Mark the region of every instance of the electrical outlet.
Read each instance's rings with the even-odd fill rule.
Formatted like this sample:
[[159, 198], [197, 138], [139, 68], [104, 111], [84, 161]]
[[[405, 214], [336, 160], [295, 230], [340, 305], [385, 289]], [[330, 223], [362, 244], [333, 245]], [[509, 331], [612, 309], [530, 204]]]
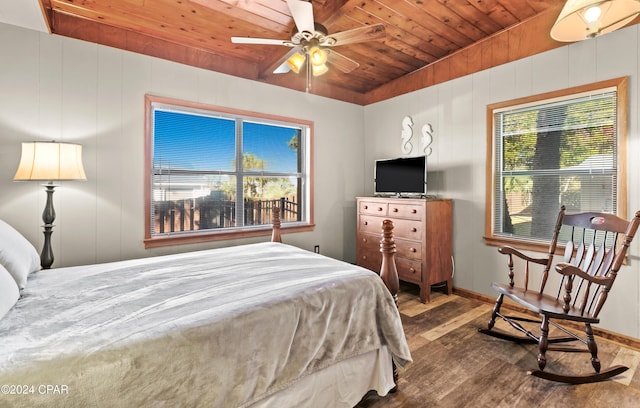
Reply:
[[314, 248], [314, 252], [319, 254], [320, 253], [320, 249], [319, 245], [315, 245]]

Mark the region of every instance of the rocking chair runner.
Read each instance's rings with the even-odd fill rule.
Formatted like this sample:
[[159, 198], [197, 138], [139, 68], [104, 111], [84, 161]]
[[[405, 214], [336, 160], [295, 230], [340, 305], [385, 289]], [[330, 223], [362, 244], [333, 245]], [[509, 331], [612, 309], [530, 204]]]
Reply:
[[[511, 247], [499, 247], [499, 252], [508, 256], [509, 284], [492, 283], [492, 287], [499, 292], [487, 329], [478, 329], [483, 333], [496, 337], [521, 343], [537, 343], [539, 351], [537, 359], [539, 369], [530, 371], [531, 375], [555, 381], [575, 384], [600, 381], [625, 372], [629, 367], [619, 366], [611, 367], [601, 372], [601, 365], [597, 355], [598, 349], [591, 325], [599, 323], [598, 316], [605, 302], [640, 222], [640, 211], [636, 212], [635, 216], [630, 222], [611, 214], [595, 213], [565, 214], [563, 205], [558, 216], [547, 257], [543, 258], [532, 258]], [[591, 353], [591, 362], [596, 374], [576, 375], [567, 375], [544, 372], [547, 350], [552, 351], [582, 351]], [[500, 310], [505, 296], [539, 315], [542, 320], [535, 320], [503, 314]], [[567, 237], [563, 260], [554, 266], [559, 276], [559, 288], [553, 293], [546, 285], [560, 237]], [[495, 321], [498, 316], [526, 336], [516, 336], [494, 329]], [[514, 256], [521, 259], [524, 267], [523, 287], [515, 287]], [[559, 325], [563, 320], [584, 324], [586, 339]], [[539, 288], [530, 290], [530, 266], [539, 265], [537, 271], [542, 269]], [[537, 336], [518, 322], [529, 322], [540, 323], [540, 330]], [[549, 338], [549, 324], [566, 333], [569, 337]], [[587, 347], [548, 346], [552, 344], [567, 342], [579, 340]]]

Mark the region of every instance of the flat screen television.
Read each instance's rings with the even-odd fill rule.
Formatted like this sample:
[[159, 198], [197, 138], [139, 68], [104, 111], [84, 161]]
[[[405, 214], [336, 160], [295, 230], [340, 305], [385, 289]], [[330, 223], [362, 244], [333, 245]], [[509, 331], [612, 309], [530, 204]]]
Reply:
[[426, 196], [427, 192], [427, 177], [426, 156], [388, 159], [380, 159], [375, 161], [374, 178], [374, 194], [384, 196]]

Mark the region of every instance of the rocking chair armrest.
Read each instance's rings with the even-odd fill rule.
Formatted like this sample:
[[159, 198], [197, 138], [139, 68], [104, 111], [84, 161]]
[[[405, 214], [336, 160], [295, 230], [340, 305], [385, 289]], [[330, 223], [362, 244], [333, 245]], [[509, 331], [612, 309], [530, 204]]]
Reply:
[[600, 276], [593, 276], [588, 274], [578, 267], [567, 263], [558, 263], [555, 267], [556, 271], [562, 275], [569, 276], [575, 275], [588, 281], [600, 285], [605, 285], [611, 282], [612, 278], [608, 277]]
[[506, 255], [514, 255], [523, 260], [543, 265], [546, 265], [548, 262], [548, 258], [533, 258], [528, 256], [516, 249], [509, 246], [505, 246], [498, 248], [499, 253]]

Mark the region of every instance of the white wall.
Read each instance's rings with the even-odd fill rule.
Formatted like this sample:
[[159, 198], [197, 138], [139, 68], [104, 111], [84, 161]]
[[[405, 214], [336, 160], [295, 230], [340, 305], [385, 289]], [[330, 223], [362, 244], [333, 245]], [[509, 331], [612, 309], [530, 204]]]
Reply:
[[[57, 215], [52, 239], [55, 258], [54, 267], [107, 261], [228, 245], [224, 242], [147, 250], [143, 248], [143, 216], [144, 94], [148, 93], [251, 111], [293, 117], [313, 121], [315, 126], [315, 232], [283, 235], [284, 242], [310, 249], [318, 243], [322, 253], [339, 259], [354, 260], [355, 234], [355, 196], [362, 194], [363, 178], [363, 107], [293, 91], [85, 42], [39, 32], [0, 23], [0, 192], [0, 216], [20, 231], [40, 250], [42, 243], [41, 216], [46, 196], [43, 186], [36, 182], [12, 182], [20, 155], [20, 143], [24, 141], [55, 140], [82, 143], [87, 182], [61, 182], [54, 195], [54, 203]], [[264, 237], [230, 242], [234, 244], [268, 240]]]
[[[454, 278], [454, 286], [493, 296], [491, 281], [506, 281], [506, 260], [497, 253], [496, 247], [486, 246], [483, 241], [485, 212], [486, 118], [486, 105], [493, 103], [623, 76], [630, 77], [630, 90], [628, 149], [628, 217], [640, 208], [640, 137], [638, 126], [638, 45], [638, 25], [594, 39], [577, 43], [431, 87], [365, 107], [365, 181], [373, 177], [371, 164], [374, 159], [401, 155], [401, 120], [406, 115], [413, 116], [416, 128], [430, 122], [434, 130], [433, 154], [428, 157], [429, 187], [433, 193], [454, 199], [454, 255], [456, 267]], [[601, 315], [601, 327], [634, 337], [640, 338], [640, 236], [630, 248], [630, 264], [623, 268]], [[367, 193], [371, 194], [371, 187], [366, 184]]]
[[[494, 296], [489, 286], [492, 281], [505, 279], [505, 262], [494, 248], [483, 244], [485, 198], [486, 104], [621, 76], [630, 76], [628, 200], [630, 214], [640, 207], [640, 136], [638, 130], [638, 25], [589, 41], [582, 42], [368, 106], [362, 107], [66, 38], [0, 23], [0, 193], [0, 218], [12, 224], [40, 250], [42, 244], [41, 215], [45, 200], [44, 189], [37, 183], [11, 181], [20, 156], [20, 142], [53, 139], [83, 143], [88, 182], [62, 182], [54, 197], [57, 216], [53, 235], [54, 267], [106, 261], [219, 246], [230, 243], [214, 243], [147, 250], [143, 249], [143, 95], [148, 93], [310, 120], [315, 122], [315, 232], [284, 235], [284, 241], [309, 249], [319, 243], [323, 254], [348, 261], [355, 260], [355, 196], [372, 193], [373, 159], [401, 156], [400, 144], [401, 120], [406, 114], [413, 117], [418, 141], [420, 127], [429, 122], [434, 128], [433, 154], [429, 157], [430, 191], [454, 199], [454, 224], [455, 286]], [[625, 266], [602, 315], [603, 328], [640, 338], [640, 238], [631, 247], [630, 265]], [[236, 244], [261, 240], [232, 241]]]

